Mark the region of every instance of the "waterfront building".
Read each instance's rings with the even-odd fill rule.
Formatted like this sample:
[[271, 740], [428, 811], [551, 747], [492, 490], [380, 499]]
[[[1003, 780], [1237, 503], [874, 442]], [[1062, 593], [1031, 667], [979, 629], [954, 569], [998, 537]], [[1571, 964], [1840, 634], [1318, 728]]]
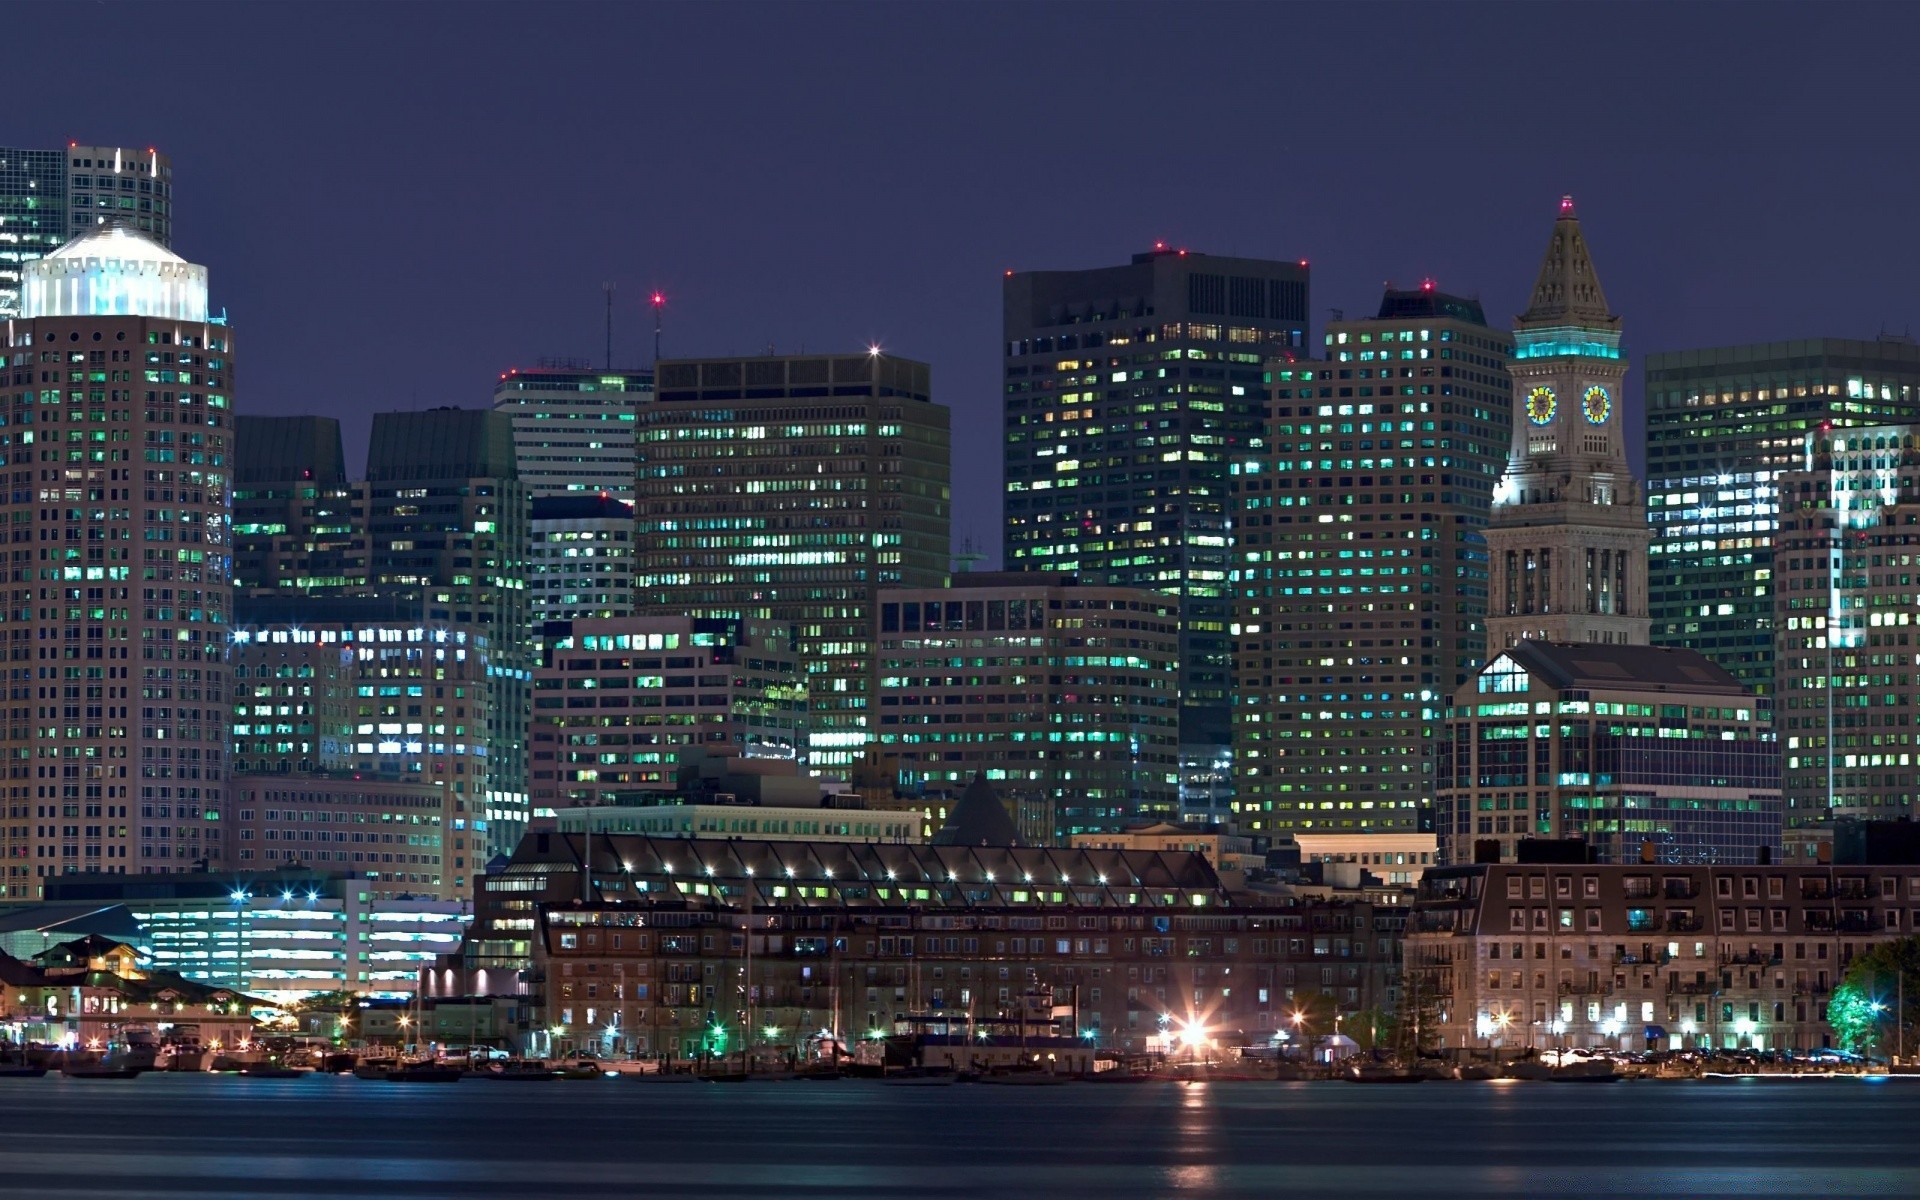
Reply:
[[1496, 843], [1509, 858], [1522, 840], [1538, 837], [1584, 839], [1599, 862], [1628, 863], [1650, 853], [1661, 863], [1751, 862], [1781, 850], [1782, 813], [1778, 749], [1766, 698], [1755, 697], [1719, 666], [1687, 649], [1525, 640], [1499, 653], [1481, 674], [1454, 696], [1447, 715], [1451, 743], [1439, 764], [1440, 810], [1452, 817], [1441, 833], [1450, 862], [1478, 860], [1480, 844]]
[[517, 473], [511, 420], [497, 411], [441, 408], [418, 412], [380, 413], [374, 417], [368, 461], [369, 594], [416, 602], [426, 622], [464, 628], [487, 641], [485, 807], [489, 853], [508, 852], [530, 817], [526, 752], [531, 678], [537, 660], [528, 591], [528, 493]]
[[1254, 839], [1216, 825], [1192, 825], [1165, 821], [1130, 825], [1118, 830], [1074, 834], [1069, 844], [1077, 849], [1197, 853], [1201, 855], [1230, 892], [1238, 892], [1244, 885], [1248, 874], [1265, 868], [1265, 855], [1256, 851]]
[[1181, 745], [1194, 771], [1205, 773], [1231, 744], [1229, 706], [1232, 666], [1230, 556], [1234, 528], [1227, 469], [1263, 431], [1263, 363], [1303, 351], [1307, 326], [1308, 264], [1199, 254], [1158, 245], [1125, 265], [1085, 270], [1007, 272], [1003, 287], [1006, 569], [1076, 572], [1085, 584], [1169, 591], [1181, 597]]
[[[807, 680], [787, 627], [738, 618], [647, 616], [558, 622], [545, 627], [542, 664], [535, 676], [530, 756], [534, 807], [541, 816], [570, 808], [641, 802], [681, 786], [680, 767], [708, 757], [776, 760], [796, 775], [805, 750], [808, 716]], [[811, 797], [820, 794], [817, 780], [798, 779]]]
[[65, 877], [54, 884], [55, 901], [125, 904], [146, 931], [145, 962], [190, 981], [237, 990], [281, 1006], [332, 991], [349, 991], [371, 996], [411, 996], [423, 971], [460, 946], [469, 919], [470, 903], [418, 894], [388, 894], [347, 873], [288, 869], [277, 871], [200, 873], [148, 880], [88, 875]]
[[226, 625], [231, 589], [228, 529], [234, 355], [231, 329], [208, 315], [206, 271], [135, 231], [102, 227], [26, 265], [22, 315], [6, 323], [16, 368], [0, 395], [9, 430], [0, 434], [0, 465], [9, 485], [0, 502], [14, 540], [8, 599], [11, 709], [0, 750], [9, 764], [0, 900], [37, 900], [47, 878], [80, 871], [168, 872], [219, 859], [227, 733]]
[[1772, 549], [1777, 721], [1783, 759], [1787, 854], [1809, 860], [1832, 835], [1833, 819], [1898, 820], [1920, 815], [1912, 711], [1920, 696], [1914, 682], [1916, 587], [1920, 557], [1914, 529], [1920, 522], [1918, 426], [1904, 425], [1825, 429], [1804, 435], [1801, 461], [1775, 474], [1780, 510]]
[[299, 868], [351, 873], [375, 898], [410, 897], [458, 899], [467, 894], [465, 870], [456, 870], [456, 846], [465, 849], [467, 837], [445, 781], [434, 783], [315, 774], [236, 775], [228, 784], [232, 801], [225, 816], [226, 860], [242, 871], [272, 871]]
[[414, 785], [442, 796], [440, 825], [414, 831], [414, 840], [404, 872], [419, 877], [395, 881], [464, 896], [478, 867], [499, 849], [488, 811], [494, 667], [489, 634], [464, 624], [423, 618], [420, 604], [399, 600], [281, 597], [241, 601], [232, 635], [234, 756], [250, 776], [273, 777], [272, 787], [322, 786], [307, 779], [317, 773]]
[[1325, 992], [1341, 1014], [1390, 1006], [1403, 913], [1356, 901], [1235, 905], [1201, 854], [1150, 851], [586, 836], [534, 831], [501, 871], [486, 878], [469, 938], [437, 990], [474, 990], [524, 968], [534, 1050], [689, 1056], [739, 1050], [744, 1029], [756, 1054], [783, 1055], [822, 1039], [852, 1043], [949, 1019], [1073, 1036], [1096, 1048], [1141, 1051], [1188, 1027], [1224, 1044], [1274, 1045], [1305, 996]]
[[233, 513], [234, 579], [238, 591], [268, 594], [346, 593], [364, 589], [368, 579], [366, 485], [348, 480], [338, 419], [329, 416], [238, 416], [235, 425]]
[[70, 240], [106, 225], [133, 229], [164, 248], [172, 244], [172, 171], [170, 158], [150, 149], [74, 145], [61, 149], [0, 148], [0, 319], [19, 315], [25, 265], [48, 254]]
[[533, 498], [604, 495], [630, 504], [634, 497], [637, 414], [653, 399], [654, 373], [640, 370], [597, 370], [581, 365], [544, 365], [534, 368], [512, 368], [502, 375], [494, 391], [492, 408], [511, 417], [519, 477]]
[[1749, 688], [1766, 695], [1775, 687], [1775, 546], [1781, 515], [1780, 474], [1801, 467], [1806, 439], [1828, 429], [1920, 423], [1920, 347], [1910, 338], [1884, 334], [1874, 340], [1819, 338], [1650, 354], [1646, 360], [1648, 512], [1652, 525], [1650, 604], [1655, 644], [1691, 647], [1718, 662]]
[[90, 935], [58, 944], [26, 961], [0, 952], [0, 1041], [18, 1048], [33, 1044], [102, 1052], [115, 1043], [128, 1044], [129, 1034], [191, 1036], [206, 1044], [238, 1044], [256, 1029], [248, 998], [233, 987], [207, 986], [173, 972], [144, 965], [133, 945]]
[[1425, 286], [1411, 290], [1387, 289], [1375, 318], [1330, 323], [1323, 361], [1275, 361], [1269, 367], [1270, 420], [1263, 437], [1234, 468], [1234, 807], [1238, 828], [1253, 834], [1372, 832], [1409, 834], [1433, 828], [1435, 754], [1444, 699], [1484, 662], [1487, 579], [1485, 529], [1511, 423], [1511, 337], [1488, 328], [1479, 303]]
[[530, 502], [529, 575], [531, 617], [535, 631], [552, 622], [591, 618], [626, 617], [633, 607], [634, 521], [631, 505], [604, 493], [537, 497]]
[[1387, 884], [1416, 886], [1426, 870], [1439, 862], [1437, 839], [1434, 833], [1340, 833], [1299, 832], [1275, 842], [1275, 850], [1290, 849], [1302, 864], [1344, 863], [1357, 865]]
[[931, 400], [928, 366], [875, 351], [855, 356], [812, 355], [665, 361], [658, 365], [658, 399], [639, 413], [635, 598], [639, 611], [659, 615], [741, 617], [791, 626], [806, 670], [810, 709], [807, 762], [814, 771], [844, 778], [873, 736], [873, 668], [876, 592], [887, 587], [939, 587], [946, 581], [950, 547], [949, 411]]
[[556, 813], [556, 828], [565, 833], [606, 834], [634, 834], [662, 838], [745, 838], [764, 841], [876, 842], [910, 844], [922, 841], [919, 814], [870, 811], [843, 795], [816, 797], [812, 803], [777, 804], [765, 802], [704, 803], [664, 798], [653, 803], [562, 809]]
[[885, 589], [877, 603], [877, 749], [894, 763], [899, 788], [908, 794], [957, 792], [982, 771], [1000, 794], [1018, 806], [1037, 806], [1041, 827], [1021, 831], [1035, 845], [1147, 818], [1175, 816], [1179, 802], [1179, 599], [1169, 593], [1087, 585], [1069, 574], [1035, 573], [959, 573], [949, 587]]
[[1620, 865], [1504, 863], [1436, 868], [1423, 877], [1406, 935], [1404, 991], [1428, 1018], [1429, 1047], [1520, 1052], [1566, 1046], [1631, 1050], [1801, 1050], [1832, 1045], [1826, 1006], [1852, 958], [1882, 941], [1908, 936], [1920, 907], [1920, 866]]

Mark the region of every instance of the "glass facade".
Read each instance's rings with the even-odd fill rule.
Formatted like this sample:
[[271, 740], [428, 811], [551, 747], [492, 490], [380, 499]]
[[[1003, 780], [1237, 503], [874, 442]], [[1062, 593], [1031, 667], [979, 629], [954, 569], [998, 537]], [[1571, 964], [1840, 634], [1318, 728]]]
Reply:
[[1231, 744], [1229, 706], [1232, 669], [1232, 520], [1229, 468], [1261, 434], [1265, 405], [1263, 367], [1267, 360], [1301, 352], [1307, 327], [1308, 264], [1210, 256], [1158, 247], [1124, 266], [1077, 271], [1009, 272], [1003, 289], [1006, 569], [1075, 572], [1084, 583], [1175, 592], [1182, 604], [1182, 742], [1201, 763]]
[[1873, 340], [1811, 339], [1649, 355], [1646, 365], [1648, 513], [1655, 535], [1651, 550], [1650, 593], [1654, 643], [1696, 649], [1722, 665], [1749, 687], [1764, 694], [1775, 688], [1774, 543], [1780, 521], [1779, 475], [1799, 464], [1808, 434], [1823, 429], [1920, 421], [1920, 347], [1904, 337]]
[[1376, 320], [1332, 323], [1325, 334], [1325, 361], [1273, 364], [1268, 372], [1271, 421], [1255, 455], [1236, 465], [1234, 769], [1239, 828], [1256, 834], [1431, 831], [1434, 756], [1444, 698], [1469, 679], [1484, 655], [1488, 573], [1484, 531], [1510, 425], [1509, 336], [1487, 328], [1476, 304], [1435, 292], [1389, 292]]

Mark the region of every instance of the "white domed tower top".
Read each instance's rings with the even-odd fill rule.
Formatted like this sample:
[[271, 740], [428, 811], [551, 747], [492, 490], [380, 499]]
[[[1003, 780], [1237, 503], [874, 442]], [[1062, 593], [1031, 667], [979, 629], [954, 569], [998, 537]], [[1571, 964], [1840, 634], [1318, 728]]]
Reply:
[[205, 322], [208, 309], [207, 268], [189, 262], [141, 232], [116, 226], [103, 226], [77, 237], [23, 268], [22, 316], [26, 318], [69, 316], [147, 316]]

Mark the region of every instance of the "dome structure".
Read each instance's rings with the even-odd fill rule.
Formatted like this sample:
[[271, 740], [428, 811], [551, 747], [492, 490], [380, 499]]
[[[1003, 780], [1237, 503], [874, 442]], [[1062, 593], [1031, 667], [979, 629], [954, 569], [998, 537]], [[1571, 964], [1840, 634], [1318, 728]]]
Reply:
[[102, 226], [84, 233], [23, 268], [21, 316], [28, 318], [71, 316], [146, 316], [205, 322], [208, 316], [207, 268], [189, 262], [141, 232], [116, 226]]

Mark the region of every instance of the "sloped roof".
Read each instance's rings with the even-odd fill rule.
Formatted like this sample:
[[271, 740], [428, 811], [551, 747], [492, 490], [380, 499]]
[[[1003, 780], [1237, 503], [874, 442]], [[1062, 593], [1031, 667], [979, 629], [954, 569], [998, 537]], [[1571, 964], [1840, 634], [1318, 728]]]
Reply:
[[934, 845], [1011, 847], [1023, 844], [1011, 815], [981, 770], [975, 777], [932, 840]]
[[144, 261], [185, 264], [186, 260], [147, 235], [136, 230], [114, 225], [101, 225], [89, 230], [45, 255], [48, 259], [111, 259], [123, 261]]
[[1520, 666], [1558, 688], [1641, 689], [1650, 691], [1737, 696], [1748, 694], [1739, 681], [1719, 665], [1690, 649], [1632, 645], [1614, 645], [1594, 643], [1558, 643], [1524, 640], [1502, 652]]
[[1616, 329], [1620, 319], [1612, 314], [1591, 261], [1571, 195], [1562, 198], [1548, 247], [1534, 286], [1528, 310], [1518, 318], [1520, 326], [1574, 326]]

